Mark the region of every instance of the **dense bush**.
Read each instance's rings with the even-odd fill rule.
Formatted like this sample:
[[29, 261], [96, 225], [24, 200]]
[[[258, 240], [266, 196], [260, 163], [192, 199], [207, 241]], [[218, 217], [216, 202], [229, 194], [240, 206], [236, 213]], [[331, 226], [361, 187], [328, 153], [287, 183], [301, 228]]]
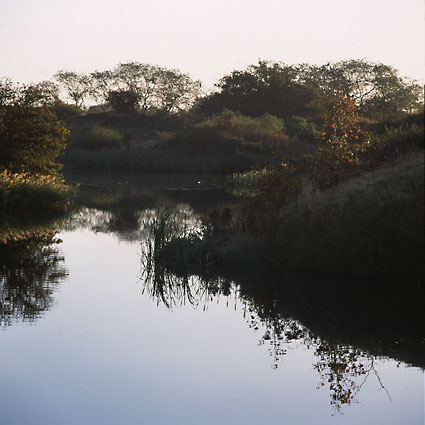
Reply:
[[180, 143], [184, 146], [187, 151], [200, 152], [216, 155], [224, 155], [235, 152], [242, 147], [256, 151], [272, 148], [276, 144], [285, 142], [288, 139], [282, 131], [284, 125], [283, 121], [273, 116], [268, 114], [255, 118], [246, 117], [228, 110], [220, 114], [205, 120], [194, 126], [184, 135], [180, 137]]
[[63, 120], [67, 118], [75, 115], [79, 115], [83, 113], [83, 110], [75, 105], [69, 104], [59, 101], [49, 106], [49, 109], [56, 115], [58, 119]]
[[76, 146], [92, 151], [96, 151], [116, 149], [122, 147], [124, 143], [124, 136], [117, 130], [110, 128], [96, 126], [85, 136], [75, 143]]
[[139, 101], [140, 100], [138, 94], [133, 91], [129, 90], [123, 90], [119, 91], [110, 91], [107, 100], [113, 111], [116, 112], [123, 113], [134, 112], [138, 109]]
[[313, 122], [308, 122], [305, 118], [298, 116], [293, 116], [285, 122], [286, 133], [291, 137], [296, 137], [302, 140], [310, 142], [314, 142], [318, 133], [315, 126]]
[[62, 166], [55, 160], [65, 147], [66, 138], [68, 131], [45, 103], [45, 98], [35, 87], [29, 86], [15, 87], [10, 83], [0, 88], [0, 169], [6, 169], [12, 172], [20, 172], [44, 174], [56, 173]]
[[413, 123], [398, 127], [388, 127], [384, 133], [376, 135], [372, 135], [370, 139], [370, 146], [367, 153], [373, 158], [375, 162], [379, 162], [398, 157], [403, 154], [420, 149], [424, 149], [424, 126]]
[[285, 139], [283, 131], [284, 121], [268, 113], [256, 118], [247, 117], [233, 112], [234, 111], [226, 110], [220, 114], [212, 117], [202, 122], [195, 127], [198, 129], [213, 133], [220, 137], [237, 139], [246, 143], [251, 143], [269, 147], [276, 143]]

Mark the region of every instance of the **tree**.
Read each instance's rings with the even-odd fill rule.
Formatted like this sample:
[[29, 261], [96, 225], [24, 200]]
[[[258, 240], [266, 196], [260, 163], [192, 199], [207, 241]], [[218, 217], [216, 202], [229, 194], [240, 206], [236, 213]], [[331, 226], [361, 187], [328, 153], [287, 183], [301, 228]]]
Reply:
[[138, 96], [140, 109], [145, 110], [154, 109], [169, 112], [176, 112], [191, 107], [199, 95], [201, 85], [199, 81], [193, 81], [189, 75], [183, 73], [176, 69], [169, 69], [160, 67], [156, 65], [146, 64], [135, 62], [130, 62], [126, 63], [121, 63], [112, 71], [119, 91], [132, 92]]
[[90, 77], [84, 74], [79, 74], [73, 71], [59, 70], [53, 77], [63, 86], [66, 91], [68, 95], [73, 101], [76, 107], [83, 108], [85, 107], [85, 100], [92, 95], [93, 91], [92, 85], [92, 81]]
[[175, 69], [161, 69], [157, 96], [158, 102], [158, 109], [168, 112], [176, 112], [190, 108], [199, 96], [201, 88], [201, 82], [192, 80], [190, 76]]
[[56, 160], [57, 156], [62, 152], [65, 147], [66, 138], [68, 131], [46, 104], [47, 102], [45, 95], [35, 86], [13, 86], [9, 80], [0, 85], [0, 167], [13, 172], [25, 172], [33, 174], [49, 174], [57, 172], [61, 166]]
[[199, 106], [200, 112], [209, 115], [228, 109], [240, 112], [245, 115], [256, 117], [268, 113], [286, 119], [294, 115], [303, 116], [310, 120], [320, 122], [328, 110], [328, 101], [321, 90], [315, 87], [303, 84], [298, 81], [296, 68], [279, 63], [261, 61], [256, 65], [252, 65], [243, 71], [235, 71], [221, 79], [217, 85], [218, 91], [201, 100]]
[[111, 91], [108, 96], [107, 101], [113, 110], [113, 111], [123, 113], [133, 112], [138, 109], [139, 99], [138, 95], [134, 92], [129, 90], [118, 90], [116, 91]]
[[406, 113], [414, 112], [423, 104], [422, 87], [416, 82], [405, 77], [400, 77], [398, 71], [391, 66], [380, 63], [375, 63], [364, 60], [353, 59], [334, 63], [328, 63], [322, 66], [308, 65], [304, 64], [297, 67], [299, 78], [304, 84], [315, 86], [331, 97], [337, 97], [341, 95], [354, 102], [361, 115], [376, 119], [397, 118]]
[[113, 71], [119, 89], [124, 91], [136, 93], [138, 95], [140, 108], [143, 110], [148, 110], [152, 105], [157, 94], [161, 70], [161, 68], [155, 65], [145, 64], [134, 62], [129, 62], [127, 63], [120, 63]]
[[15, 95], [15, 91], [14, 89], [12, 80], [8, 78], [1, 78], [0, 81], [0, 108], [1, 108], [9, 104], [14, 97]]
[[102, 100], [108, 103], [109, 93], [117, 88], [117, 83], [114, 72], [109, 70], [104, 71], [95, 71], [90, 74], [91, 82], [91, 93], [94, 98]]
[[333, 105], [333, 111], [330, 117], [325, 118], [319, 140], [319, 148], [314, 154], [312, 160], [312, 179], [316, 186], [322, 189], [331, 187], [336, 185], [341, 181], [359, 172], [365, 164], [363, 162], [363, 155], [366, 151], [369, 145], [368, 134], [360, 128], [357, 110], [354, 102], [342, 96]]
[[54, 105], [61, 102], [59, 95], [59, 86], [53, 82], [48, 80], [45, 80], [33, 85], [33, 86], [39, 93], [40, 97], [40, 101], [42, 101], [44, 105]]

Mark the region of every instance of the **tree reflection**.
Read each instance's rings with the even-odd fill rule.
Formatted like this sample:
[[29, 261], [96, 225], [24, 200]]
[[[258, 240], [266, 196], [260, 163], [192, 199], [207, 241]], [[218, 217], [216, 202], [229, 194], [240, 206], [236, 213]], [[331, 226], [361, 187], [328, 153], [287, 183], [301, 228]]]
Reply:
[[40, 317], [42, 313], [50, 308], [53, 303], [53, 293], [59, 283], [68, 275], [63, 263], [64, 259], [60, 255], [56, 245], [61, 241], [56, 239], [53, 232], [47, 231], [46, 232], [26, 238], [15, 240], [14, 236], [8, 244], [0, 244], [0, 326], [7, 327], [18, 321], [33, 321]]
[[227, 306], [231, 301], [235, 309], [240, 307], [248, 325], [252, 330], [262, 332], [259, 344], [267, 347], [272, 359], [271, 367], [276, 370], [284, 357], [296, 345], [314, 349], [314, 356], [313, 367], [318, 372], [320, 381], [317, 388], [328, 388], [333, 414], [342, 413], [342, 408], [358, 402], [357, 397], [366, 380], [373, 374], [378, 380], [380, 387], [384, 389], [391, 401], [390, 394], [383, 384], [375, 366], [375, 356], [361, 350], [348, 345], [331, 343], [314, 334], [297, 320], [282, 313], [276, 300], [271, 299], [268, 303], [260, 302], [250, 295], [244, 292], [243, 285], [239, 285], [225, 278], [185, 273], [176, 274], [167, 269], [166, 265], [156, 261], [152, 256], [144, 260], [142, 275], [142, 293], [146, 294], [156, 303], [170, 309], [186, 305], [199, 306], [206, 310], [210, 301], [217, 300], [222, 296], [227, 297]]
[[372, 371], [376, 377], [380, 386], [387, 394], [390, 402], [392, 402], [390, 394], [383, 384], [374, 363], [374, 356], [369, 356], [359, 350], [352, 347], [335, 344], [331, 344], [321, 341], [316, 347], [315, 355], [318, 360], [314, 365], [315, 369], [319, 372], [320, 378], [319, 387], [329, 386], [330, 398], [330, 404], [334, 409], [334, 413], [341, 413], [342, 406], [352, 404], [358, 402], [357, 395], [369, 377]]

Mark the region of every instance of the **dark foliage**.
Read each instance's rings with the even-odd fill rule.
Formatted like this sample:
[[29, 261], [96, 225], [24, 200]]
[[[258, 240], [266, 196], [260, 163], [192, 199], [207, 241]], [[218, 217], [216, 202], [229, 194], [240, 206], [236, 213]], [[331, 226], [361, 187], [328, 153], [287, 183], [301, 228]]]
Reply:
[[129, 90], [121, 90], [117, 91], [113, 91], [109, 92], [109, 95], [107, 99], [108, 102], [114, 112], [124, 113], [135, 112], [138, 108], [139, 101], [139, 97], [136, 92]]

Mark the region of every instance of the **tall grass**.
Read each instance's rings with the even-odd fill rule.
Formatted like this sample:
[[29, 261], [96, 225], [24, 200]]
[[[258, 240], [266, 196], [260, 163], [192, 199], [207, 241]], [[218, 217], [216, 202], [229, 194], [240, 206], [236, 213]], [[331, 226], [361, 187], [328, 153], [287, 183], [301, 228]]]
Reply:
[[266, 176], [270, 171], [267, 167], [262, 169], [254, 169], [240, 173], [234, 173], [228, 176], [226, 180], [227, 186], [232, 193], [238, 196], [254, 196], [260, 180]]
[[116, 129], [98, 126], [94, 126], [89, 133], [82, 137], [74, 143], [75, 146], [91, 151], [98, 151], [105, 150], [118, 149], [122, 147], [124, 143], [124, 138], [123, 134]]
[[385, 160], [397, 158], [407, 153], [417, 150], [424, 150], [424, 126], [416, 123], [412, 123], [397, 127], [387, 127], [384, 133], [372, 135], [369, 148], [366, 154], [373, 155], [374, 160], [385, 161]]
[[[234, 266], [255, 267], [289, 271], [317, 273], [336, 276], [372, 278], [402, 282], [423, 287], [425, 258], [423, 245], [424, 225], [424, 164], [422, 155], [415, 154], [392, 164], [345, 181], [332, 189], [318, 190], [305, 186], [295, 201], [285, 204], [280, 210], [273, 231], [252, 236], [244, 231], [246, 216], [242, 213], [240, 222], [236, 219], [236, 227], [226, 232], [214, 231], [201, 235], [172, 237], [160, 247], [158, 259], [176, 267], [204, 267], [208, 263], [220, 267]], [[256, 220], [261, 221], [264, 211], [259, 209]]]
[[276, 238], [279, 243], [279, 256], [284, 267], [289, 270], [318, 272], [336, 275], [370, 277], [411, 281], [424, 281], [424, 250], [423, 246], [424, 224], [424, 164], [422, 155], [413, 155], [393, 165], [389, 165], [346, 181], [333, 189], [316, 191], [306, 187], [295, 202], [280, 208], [280, 223]]
[[64, 183], [64, 180], [60, 176], [40, 175], [31, 175], [23, 173], [11, 173], [6, 170], [0, 173], [0, 216], [21, 215], [46, 214], [65, 211], [70, 205], [70, 197], [74, 193], [74, 189]]

